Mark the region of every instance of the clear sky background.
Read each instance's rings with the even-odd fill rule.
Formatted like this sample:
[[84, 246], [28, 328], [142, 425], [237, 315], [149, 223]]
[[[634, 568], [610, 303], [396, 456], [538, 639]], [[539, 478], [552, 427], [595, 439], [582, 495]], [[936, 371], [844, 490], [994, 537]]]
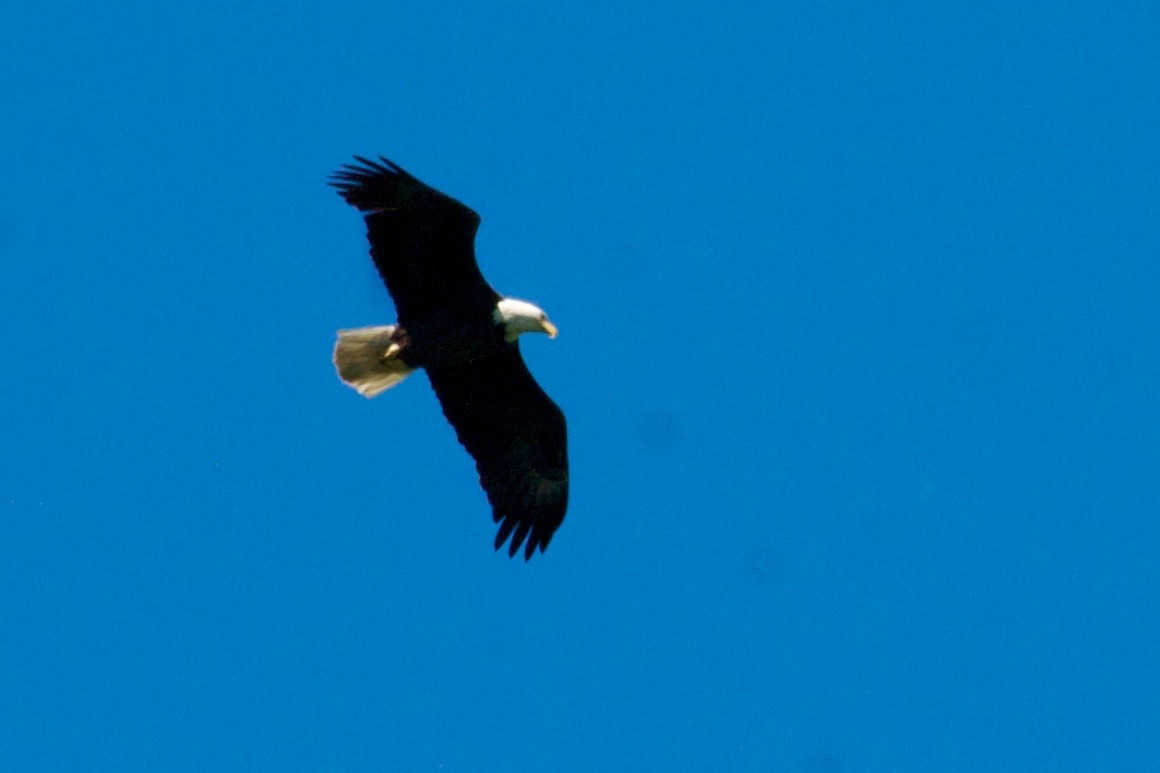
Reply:
[[[0, 369], [0, 768], [635, 769], [682, 766], [800, 771], [1151, 770], [1160, 754], [1160, 342], [1160, 14], [1154, 2], [714, 3], [198, 3], [16, 3], [0, 28]], [[547, 552], [526, 564], [491, 551], [494, 529], [472, 468], [421, 377], [369, 403], [336, 381], [329, 358], [335, 328], [393, 321], [393, 309], [367, 257], [361, 218], [323, 183], [352, 153], [383, 154], [482, 213], [477, 253], [498, 290], [542, 303], [563, 332], [525, 342], [525, 358], [569, 418], [573, 480], [570, 514]]]

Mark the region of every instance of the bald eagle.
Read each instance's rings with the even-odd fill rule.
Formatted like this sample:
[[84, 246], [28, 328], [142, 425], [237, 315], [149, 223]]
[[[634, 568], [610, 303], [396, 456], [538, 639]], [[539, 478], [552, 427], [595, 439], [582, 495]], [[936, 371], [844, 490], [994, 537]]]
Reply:
[[474, 256], [474, 237], [481, 218], [466, 205], [428, 186], [385, 157], [376, 162], [355, 155], [356, 164], [343, 165], [329, 180], [346, 202], [365, 214], [371, 257], [395, 304], [398, 324], [338, 331], [333, 360], [341, 380], [369, 399], [398, 384], [415, 369], [423, 368], [459, 441], [472, 456], [498, 528], [495, 543], [496, 551], [510, 538], [509, 557], [524, 547], [525, 560], [545, 550], [564, 517], [568, 496], [566, 426], [563, 413], [534, 380], [520, 354], [518, 338], [523, 333], [542, 332], [555, 339], [558, 331], [542, 309], [532, 303], [499, 295], [484, 279]]

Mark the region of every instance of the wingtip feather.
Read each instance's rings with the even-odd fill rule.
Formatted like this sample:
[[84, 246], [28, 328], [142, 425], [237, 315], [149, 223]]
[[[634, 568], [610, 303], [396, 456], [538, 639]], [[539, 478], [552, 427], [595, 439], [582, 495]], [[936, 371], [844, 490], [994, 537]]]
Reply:
[[531, 522], [524, 521], [519, 523], [518, 527], [511, 539], [509, 546], [509, 557], [514, 557], [524, 543], [524, 541], [531, 529]]
[[376, 211], [398, 205], [399, 198], [414, 194], [413, 190], [408, 194], [405, 189], [425, 186], [401, 167], [382, 156], [376, 161], [362, 155], [353, 155], [355, 163], [345, 163], [329, 176], [328, 185], [335, 188], [347, 203], [364, 212]]
[[494, 547], [498, 551], [502, 546], [514, 529], [517, 523], [515, 519], [508, 517], [502, 523], [496, 535]]

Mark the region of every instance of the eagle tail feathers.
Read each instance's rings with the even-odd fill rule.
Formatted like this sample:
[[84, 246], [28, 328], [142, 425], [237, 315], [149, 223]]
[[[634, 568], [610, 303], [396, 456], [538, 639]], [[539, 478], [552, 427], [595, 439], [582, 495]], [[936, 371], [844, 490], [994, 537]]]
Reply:
[[340, 379], [365, 397], [372, 398], [403, 381], [414, 370], [401, 359], [409, 342], [404, 330], [399, 325], [386, 325], [342, 330], [338, 331], [333, 357], [333, 361]]

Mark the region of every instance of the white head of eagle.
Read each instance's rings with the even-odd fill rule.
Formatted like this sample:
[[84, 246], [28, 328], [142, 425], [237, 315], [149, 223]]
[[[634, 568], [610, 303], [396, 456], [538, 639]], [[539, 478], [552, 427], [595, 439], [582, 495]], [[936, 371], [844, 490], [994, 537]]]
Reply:
[[512, 298], [504, 298], [497, 302], [494, 318], [497, 324], [503, 324], [505, 328], [505, 340], [512, 342], [516, 340], [521, 333], [536, 332], [542, 332], [547, 334], [549, 338], [554, 339], [558, 333], [558, 328], [549, 320], [545, 311], [532, 303]]
[[[564, 414], [534, 379], [520, 353], [518, 338], [523, 333], [542, 332], [554, 339], [558, 332], [542, 308], [526, 301], [503, 297], [483, 277], [473, 249], [480, 216], [461, 202], [425, 184], [386, 158], [376, 161], [356, 156], [356, 163], [344, 165], [330, 179], [342, 198], [363, 213], [371, 258], [394, 302], [398, 323], [339, 331], [332, 358], [341, 380], [366, 397], [374, 397], [404, 380], [413, 371], [423, 368], [455, 436], [472, 457], [498, 529], [493, 543], [497, 550], [507, 542], [509, 557], [523, 549], [525, 559], [545, 550], [565, 516], [568, 499], [567, 429]], [[425, 533], [420, 518], [415, 518], [415, 540]]]

